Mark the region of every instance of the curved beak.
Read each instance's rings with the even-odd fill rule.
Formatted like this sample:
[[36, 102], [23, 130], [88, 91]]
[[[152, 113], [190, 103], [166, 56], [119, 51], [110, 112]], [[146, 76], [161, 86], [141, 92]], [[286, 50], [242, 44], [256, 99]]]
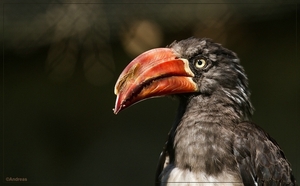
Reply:
[[191, 92], [195, 92], [198, 88], [196, 83], [191, 78], [195, 76], [189, 67], [189, 63], [187, 59], [179, 58], [173, 50], [169, 48], [157, 48], [145, 52], [140, 55], [130, 62], [120, 75], [115, 86], [114, 92], [117, 96], [115, 106], [113, 110], [115, 114], [135, 103], [149, 98], [167, 95]]

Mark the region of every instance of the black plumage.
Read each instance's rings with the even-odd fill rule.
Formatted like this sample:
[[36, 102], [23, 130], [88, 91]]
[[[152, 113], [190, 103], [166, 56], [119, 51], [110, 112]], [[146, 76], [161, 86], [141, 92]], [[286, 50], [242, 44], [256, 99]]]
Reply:
[[[163, 182], [169, 182], [177, 179], [171, 178], [171, 172], [174, 167], [196, 173], [204, 172], [207, 175], [217, 178], [225, 172], [229, 173], [233, 179], [232, 181], [237, 183], [242, 181], [244, 185], [295, 185], [296, 182], [292, 174], [290, 165], [277, 143], [266, 133], [260, 128], [251, 122], [251, 117], [253, 112], [253, 108], [250, 101], [250, 93], [248, 87], [248, 80], [236, 54], [218, 44], [214, 43], [208, 39], [201, 39], [192, 38], [169, 45], [183, 58], [189, 59], [190, 67], [196, 75], [193, 80], [199, 85], [200, 92], [196, 93], [183, 94], [177, 95], [180, 101], [179, 109], [177, 119], [169, 134], [168, 140], [160, 157], [159, 164], [157, 169], [156, 180], [157, 185], [167, 185]], [[195, 68], [195, 60], [204, 58], [208, 64], [204, 69], [199, 70]], [[224, 182], [231, 182], [225, 178]]]
[[160, 156], [155, 181], [157, 186], [176, 185], [215, 185], [297, 185], [293, 176], [291, 167], [279, 145], [262, 129], [250, 121], [254, 110], [251, 104], [247, 76], [235, 53], [208, 39], [189, 38], [178, 42], [174, 42], [166, 48], [153, 49], [142, 54], [135, 59], [124, 69], [115, 86], [115, 92], [117, 96], [116, 105], [114, 111], [116, 113], [139, 101], [156, 96], [172, 95], [178, 98], [180, 102], [177, 117], [168, 135], [168, 139]]

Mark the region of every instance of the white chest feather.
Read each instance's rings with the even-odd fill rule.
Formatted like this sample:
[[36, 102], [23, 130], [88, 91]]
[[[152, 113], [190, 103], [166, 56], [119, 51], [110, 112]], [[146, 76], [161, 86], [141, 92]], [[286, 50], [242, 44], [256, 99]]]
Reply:
[[184, 170], [177, 168], [170, 164], [165, 169], [162, 174], [163, 175], [161, 179], [161, 186], [243, 186], [242, 180], [241, 180], [240, 176], [232, 174], [226, 173], [220, 174], [217, 176], [211, 176], [206, 174], [202, 172], [198, 172], [196, 173], [188, 170]]

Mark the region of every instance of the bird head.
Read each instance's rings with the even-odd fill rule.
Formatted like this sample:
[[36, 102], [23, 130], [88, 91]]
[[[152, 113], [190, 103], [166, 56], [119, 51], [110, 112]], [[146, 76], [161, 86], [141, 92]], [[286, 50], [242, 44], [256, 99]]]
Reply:
[[244, 108], [240, 108], [252, 114], [252, 107], [249, 98], [250, 94], [248, 90], [248, 81], [243, 68], [240, 64], [237, 55], [233, 52], [223, 47], [219, 44], [213, 42], [209, 39], [189, 38], [178, 42], [176, 41], [165, 48], [158, 48], [147, 51], [143, 53], [130, 62], [120, 75], [116, 83], [114, 91], [117, 96], [114, 111], [115, 114], [137, 102], [150, 98], [167, 95], [210, 96], [217, 93], [221, 93], [226, 96], [234, 102]]

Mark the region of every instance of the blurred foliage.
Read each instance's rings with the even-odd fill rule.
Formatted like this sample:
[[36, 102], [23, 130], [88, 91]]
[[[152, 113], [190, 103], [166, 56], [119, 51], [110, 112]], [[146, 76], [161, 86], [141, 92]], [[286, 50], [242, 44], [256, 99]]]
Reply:
[[39, 185], [71, 185], [75, 183], [91, 185], [153, 185], [157, 160], [176, 112], [177, 102], [169, 99], [155, 99], [143, 102], [115, 116], [112, 111], [114, 104], [113, 85], [121, 70], [137, 55], [150, 48], [166, 46], [175, 40], [180, 40], [189, 37], [208, 37], [234, 51], [239, 55], [249, 77], [253, 103], [257, 110], [253, 120], [268, 131], [280, 144], [292, 165], [296, 178], [300, 179], [299, 144], [299, 117], [300, 63], [297, 57], [299, 40], [297, 28], [299, 19], [299, 5], [292, 2], [278, 3], [271, 1], [264, 3], [221, 1], [198, 3], [194, 1], [187, 2], [161, 1], [154, 2], [87, 1], [10, 1], [2, 4], [3, 36], [3, 96], [3, 140], [4, 158], [3, 165], [4, 177], [26, 177], [29, 183], [39, 183]]

